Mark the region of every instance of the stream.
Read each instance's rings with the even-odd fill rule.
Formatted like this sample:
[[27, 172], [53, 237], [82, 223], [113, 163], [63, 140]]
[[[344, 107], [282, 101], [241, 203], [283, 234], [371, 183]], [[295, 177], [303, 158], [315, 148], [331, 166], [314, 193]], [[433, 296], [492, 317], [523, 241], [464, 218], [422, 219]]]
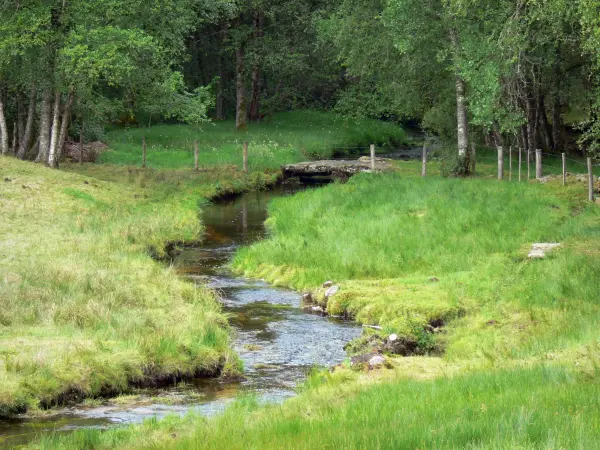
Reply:
[[297, 292], [273, 287], [264, 282], [237, 277], [226, 266], [238, 248], [256, 242], [265, 236], [264, 222], [267, 216], [267, 205], [273, 198], [292, 194], [307, 187], [300, 185], [281, 185], [270, 191], [248, 193], [230, 200], [213, 204], [203, 210], [202, 219], [206, 229], [205, 239], [201, 246], [186, 248], [172, 262], [180, 274], [197, 283], [207, 284], [219, 292], [224, 309], [231, 317], [230, 322], [234, 330], [234, 347], [244, 363], [245, 378], [241, 381], [227, 383], [216, 380], [201, 379], [166, 388], [137, 391], [134, 401], [128, 402], [108, 400], [97, 405], [64, 408], [38, 417], [18, 417], [11, 420], [0, 420], [0, 446], [14, 446], [24, 444], [46, 433], [71, 431], [81, 428], [106, 428], [137, 423], [152, 417], [160, 418], [171, 414], [183, 415], [191, 411], [207, 415], [218, 413], [241, 392], [254, 393], [262, 402], [278, 402], [295, 395], [297, 385], [314, 366], [329, 367], [340, 363], [345, 359], [344, 344], [360, 335], [362, 329], [354, 324], [305, 312], [301, 306], [301, 296]]

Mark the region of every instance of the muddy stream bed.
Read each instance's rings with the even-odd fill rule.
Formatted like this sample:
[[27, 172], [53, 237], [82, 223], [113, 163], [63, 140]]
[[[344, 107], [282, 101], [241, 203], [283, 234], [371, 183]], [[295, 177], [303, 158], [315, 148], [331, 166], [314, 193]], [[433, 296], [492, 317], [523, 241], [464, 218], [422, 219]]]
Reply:
[[203, 210], [202, 218], [206, 228], [206, 236], [201, 246], [186, 248], [173, 260], [178, 271], [193, 282], [207, 284], [219, 292], [225, 311], [231, 315], [230, 322], [235, 331], [234, 347], [243, 361], [246, 375], [242, 381], [231, 383], [202, 379], [166, 388], [138, 391], [132, 401], [107, 401], [87, 406], [82, 405], [62, 409], [41, 417], [21, 417], [6, 421], [0, 420], [0, 447], [23, 444], [46, 433], [67, 432], [81, 428], [106, 428], [137, 423], [152, 417], [160, 418], [172, 414], [184, 415], [190, 411], [211, 415], [217, 413], [242, 392], [252, 392], [265, 402], [279, 402], [294, 395], [297, 384], [303, 380], [313, 366], [329, 367], [345, 360], [344, 344], [360, 335], [362, 329], [354, 324], [307, 313], [301, 308], [301, 296], [297, 292], [273, 287], [263, 282], [236, 277], [226, 268], [236, 249], [262, 239], [265, 234], [264, 224], [269, 201], [276, 197], [291, 194], [305, 188], [301, 185], [283, 185], [267, 192], [251, 192], [230, 200], [216, 203]]

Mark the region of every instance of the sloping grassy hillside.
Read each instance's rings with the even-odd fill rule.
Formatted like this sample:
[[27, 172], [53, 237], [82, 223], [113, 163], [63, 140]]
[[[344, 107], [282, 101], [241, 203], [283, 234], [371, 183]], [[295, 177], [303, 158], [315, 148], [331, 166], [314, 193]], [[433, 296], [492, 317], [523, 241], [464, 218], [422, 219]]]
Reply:
[[[201, 231], [198, 215], [198, 205], [219, 190], [237, 190], [251, 187], [251, 180], [243, 178], [237, 171], [227, 170], [196, 174], [191, 171], [158, 173], [108, 167], [89, 167], [91, 177], [53, 170], [34, 164], [0, 156], [0, 205], [2, 226], [0, 233], [0, 416], [40, 406], [49, 406], [68, 399], [121, 392], [130, 385], [195, 374], [237, 370], [237, 358], [230, 352], [227, 322], [211, 292], [181, 280], [168, 268], [152, 260], [149, 253], [162, 254], [167, 242], [197, 239]], [[100, 181], [97, 177], [118, 180], [112, 182]]]
[[120, 165], [141, 165], [142, 157], [141, 140], [146, 135], [148, 148], [147, 159], [149, 167], [160, 168], [192, 168], [194, 163], [193, 148], [194, 139], [199, 141], [199, 161], [202, 166], [227, 164], [241, 166], [243, 141], [249, 141], [249, 165], [251, 170], [278, 169], [282, 164], [297, 162], [311, 158], [329, 157], [335, 152], [345, 153], [358, 152], [358, 147], [367, 147], [373, 143], [382, 146], [399, 146], [408, 142], [402, 128], [392, 123], [368, 119], [360, 120], [347, 119], [334, 114], [315, 111], [295, 111], [275, 114], [259, 123], [250, 123], [246, 132], [235, 132], [235, 122], [230, 121], [216, 122], [199, 126], [177, 125], [158, 125], [151, 128], [137, 128], [113, 130], [107, 135], [111, 150], [101, 155], [101, 162]]

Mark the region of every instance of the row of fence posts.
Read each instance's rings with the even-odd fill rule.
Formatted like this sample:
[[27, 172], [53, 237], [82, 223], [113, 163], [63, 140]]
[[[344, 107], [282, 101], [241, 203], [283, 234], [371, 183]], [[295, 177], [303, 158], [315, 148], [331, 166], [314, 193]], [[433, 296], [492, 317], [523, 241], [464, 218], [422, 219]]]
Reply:
[[[249, 173], [248, 160], [249, 162], [248, 153], [249, 143], [244, 141], [243, 148], [243, 170], [245, 173]], [[198, 140], [194, 140], [193, 146], [194, 156], [194, 170], [197, 171], [199, 170], [199, 147]], [[146, 139], [144, 136], [142, 139], [142, 168], [147, 168], [147, 148]]]
[[[592, 160], [589, 156], [587, 159], [588, 179], [588, 196], [590, 201], [594, 202], [594, 180]], [[504, 180], [504, 150], [502, 146], [497, 147], [498, 153], [498, 180]], [[535, 155], [535, 167], [536, 179], [540, 179], [543, 177], [542, 166], [542, 150], [536, 150]], [[248, 154], [249, 144], [246, 140], [243, 144], [243, 171], [248, 174], [248, 170], [249, 159]], [[423, 145], [422, 158], [422, 169], [421, 174], [424, 178], [427, 173], [427, 143]], [[199, 171], [199, 147], [198, 142], [196, 139], [193, 144], [194, 154], [194, 170]], [[562, 153], [562, 184], [566, 185], [567, 181], [566, 160], [566, 153]], [[375, 145], [371, 143], [370, 148], [370, 162], [371, 170], [375, 170], [376, 166]], [[147, 151], [146, 138], [142, 137], [142, 167], [146, 169], [146, 161]], [[521, 182], [522, 162], [522, 149], [518, 148], [518, 181]], [[509, 180], [512, 181], [513, 171], [513, 163], [512, 146], [509, 149]], [[531, 151], [527, 149], [527, 178], [529, 181], [531, 174]], [[475, 157], [475, 149], [473, 144], [471, 151], [471, 158]]]
[[[592, 157], [587, 157], [588, 183], [588, 199], [593, 202], [595, 201], [594, 188], [594, 179]], [[538, 149], [535, 153], [535, 171], [536, 179], [540, 179], [543, 178], [542, 158], [542, 151]], [[504, 180], [504, 150], [502, 146], [497, 147], [498, 153], [498, 180]], [[562, 184], [566, 186], [567, 180], [566, 153], [562, 153]], [[522, 149], [518, 148], [518, 180], [521, 181], [522, 159]], [[531, 151], [527, 149], [527, 179], [530, 180], [531, 170]], [[509, 148], [509, 167], [510, 173], [509, 178], [512, 182], [512, 147]]]

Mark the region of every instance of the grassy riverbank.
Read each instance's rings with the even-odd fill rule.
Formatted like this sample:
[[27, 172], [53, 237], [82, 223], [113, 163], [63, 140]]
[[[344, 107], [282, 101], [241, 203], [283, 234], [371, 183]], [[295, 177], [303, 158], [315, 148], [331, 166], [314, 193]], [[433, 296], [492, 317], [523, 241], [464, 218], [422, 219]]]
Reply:
[[[600, 208], [585, 202], [585, 184], [568, 186], [506, 183], [489, 180], [458, 180], [400, 175], [362, 175], [340, 184], [274, 201], [270, 209], [270, 238], [240, 252], [234, 265], [248, 275], [323, 294], [319, 284], [331, 278], [341, 289], [326, 305], [332, 313], [348, 312], [363, 323], [383, 325], [384, 334], [395, 332], [428, 348], [444, 348], [444, 355], [390, 359], [393, 369], [360, 374], [347, 368], [311, 376], [299, 397], [278, 406], [259, 407], [252, 399], [242, 399], [222, 416], [209, 419], [192, 416], [102, 432], [87, 429], [67, 437], [48, 437], [37, 446], [43, 448], [442, 448], [594, 448], [600, 437], [600, 389], [597, 362], [600, 352], [599, 310], [600, 248]], [[527, 260], [527, 251], [535, 241], [562, 242], [562, 247], [542, 260]], [[444, 324], [439, 333], [431, 334], [427, 324], [439, 320]]]
[[404, 145], [407, 141], [405, 132], [397, 124], [368, 119], [358, 120], [348, 119], [334, 114], [315, 111], [296, 111], [275, 114], [259, 123], [250, 123], [247, 132], [236, 132], [234, 121], [216, 122], [200, 126], [178, 125], [159, 125], [148, 128], [115, 129], [107, 135], [111, 150], [102, 154], [100, 162], [118, 165], [141, 166], [141, 138], [146, 135], [148, 148], [147, 159], [150, 168], [192, 168], [194, 163], [193, 148], [194, 139], [199, 141], [199, 161], [202, 166], [227, 165], [241, 166], [242, 162], [242, 143], [249, 140], [249, 165], [251, 170], [279, 169], [282, 164], [298, 162], [313, 158], [329, 158], [334, 152], [347, 153], [358, 152], [359, 147], [366, 148], [373, 143], [386, 148]]
[[237, 359], [230, 349], [228, 324], [212, 292], [181, 280], [173, 271], [152, 259], [150, 253], [161, 256], [168, 242], [198, 239], [202, 230], [198, 217], [199, 206], [206, 198], [220, 192], [244, 190], [265, 182], [268, 178], [257, 175], [247, 178], [234, 169], [222, 169], [196, 174], [191, 171], [158, 172], [103, 166], [75, 167], [91, 176], [54, 170], [0, 156], [0, 209], [3, 213], [0, 245], [0, 415], [50, 406], [72, 398], [120, 393], [133, 384], [143, 384], [201, 373], [234, 372], [239, 369]]
[[[354, 177], [348, 184], [331, 186], [285, 199], [278, 199], [271, 206], [269, 223], [271, 238], [241, 251], [233, 264], [240, 272], [301, 290], [317, 290], [320, 302], [333, 314], [348, 313], [362, 323], [376, 325], [431, 347], [434, 341], [446, 348], [447, 357], [458, 358], [484, 357], [492, 360], [534, 355], [561, 348], [592, 343], [600, 338], [595, 326], [600, 318], [597, 303], [600, 286], [592, 280], [600, 279], [600, 208], [585, 204], [585, 184], [566, 187], [501, 183], [495, 181], [409, 177], [397, 175], [365, 176]], [[542, 261], [527, 260], [527, 254], [533, 242], [561, 242], [563, 247]], [[317, 287], [328, 279], [341, 286], [340, 292], [327, 302]], [[446, 323], [445, 332], [435, 336], [427, 332], [431, 323]]]

